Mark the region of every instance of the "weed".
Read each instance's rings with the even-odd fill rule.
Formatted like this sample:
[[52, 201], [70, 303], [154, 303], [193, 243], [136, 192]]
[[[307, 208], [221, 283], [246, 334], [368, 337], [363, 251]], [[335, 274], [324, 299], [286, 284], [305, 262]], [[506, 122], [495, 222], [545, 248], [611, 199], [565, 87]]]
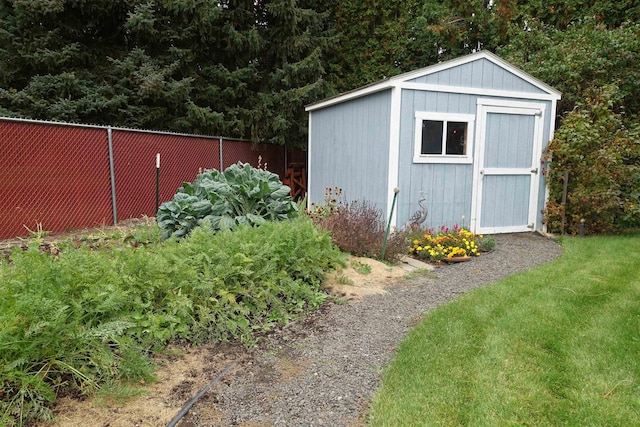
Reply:
[[351, 263], [351, 267], [358, 273], [364, 275], [370, 274], [372, 270], [371, 266], [370, 265], [356, 260], [352, 260]]
[[326, 187], [325, 190], [325, 197], [324, 204], [318, 205], [311, 203], [310, 208], [305, 210], [306, 215], [311, 218], [314, 224], [320, 224], [325, 219], [334, 213], [338, 207], [344, 205], [342, 191], [343, 190], [337, 187], [331, 188]]
[[408, 273], [403, 276], [405, 279], [412, 279], [418, 277], [424, 277], [435, 278], [435, 275], [432, 274], [430, 270], [421, 268], [412, 271]]
[[[334, 244], [344, 251], [357, 256], [363, 256], [373, 258], [380, 258], [382, 246], [385, 235], [385, 225], [380, 211], [368, 201], [353, 201], [353, 202], [330, 205], [328, 209], [321, 211], [324, 216], [316, 216], [315, 220], [321, 228], [328, 230]], [[388, 242], [385, 256], [386, 260], [395, 261], [401, 255], [406, 254], [408, 247], [406, 236], [402, 233], [393, 233]]]
[[333, 213], [332, 213], [320, 223], [321, 227], [329, 230], [333, 242], [344, 251], [357, 256], [377, 256], [380, 252], [384, 235], [384, 228], [380, 211], [367, 201], [356, 201], [337, 206]]
[[485, 237], [481, 239], [480, 240], [478, 244], [478, 248], [480, 252], [487, 252], [491, 251], [495, 248], [496, 244], [496, 242], [495, 238], [491, 237]]
[[343, 273], [340, 273], [336, 275], [335, 279], [337, 283], [344, 285], [352, 286], [354, 284], [353, 280], [348, 277]]
[[141, 383], [134, 384], [126, 382], [110, 380], [104, 383], [96, 394], [97, 399], [95, 401], [98, 406], [109, 406], [113, 404], [123, 405], [129, 398], [148, 395], [149, 391], [143, 388]]
[[36, 222], [36, 230], [31, 230], [30, 228], [25, 225], [23, 225], [28, 232], [29, 232], [29, 235], [30, 239], [37, 241], [41, 243], [43, 242], [45, 237], [51, 233], [48, 231], [43, 230], [42, 223], [38, 222]]

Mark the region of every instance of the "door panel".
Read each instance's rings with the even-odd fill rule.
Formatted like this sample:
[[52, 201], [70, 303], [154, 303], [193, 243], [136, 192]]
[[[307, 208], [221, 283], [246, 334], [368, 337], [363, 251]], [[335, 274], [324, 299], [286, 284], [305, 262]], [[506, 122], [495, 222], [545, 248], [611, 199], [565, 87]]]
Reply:
[[476, 233], [493, 233], [530, 231], [535, 227], [536, 215], [536, 203], [538, 192], [538, 170], [536, 163], [540, 157], [542, 128], [543, 104], [520, 103], [504, 101], [503, 106], [497, 101], [492, 101], [485, 104], [478, 102], [478, 126], [476, 136], [478, 142], [475, 153], [473, 213], [472, 227]]
[[535, 121], [533, 116], [520, 115], [500, 113], [488, 113], [486, 118], [487, 126], [484, 161], [483, 167], [488, 168], [527, 168], [531, 166], [532, 162], [532, 147], [533, 133]]
[[482, 227], [487, 228], [512, 227], [526, 225], [528, 224], [529, 205], [529, 192], [531, 177], [523, 175], [485, 175], [484, 180], [482, 200]]

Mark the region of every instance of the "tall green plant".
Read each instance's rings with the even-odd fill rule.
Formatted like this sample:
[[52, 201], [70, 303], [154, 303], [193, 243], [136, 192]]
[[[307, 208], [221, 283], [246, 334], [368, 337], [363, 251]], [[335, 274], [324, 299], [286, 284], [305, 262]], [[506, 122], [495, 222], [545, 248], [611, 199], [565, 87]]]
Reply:
[[157, 215], [158, 224], [166, 236], [183, 237], [195, 227], [205, 222], [214, 230], [232, 229], [239, 225], [260, 225], [268, 221], [276, 221], [288, 219], [297, 215], [299, 209], [290, 194], [290, 188], [282, 183], [277, 175], [265, 170], [254, 168], [247, 164], [239, 163], [231, 166], [221, 173], [216, 170], [208, 170], [198, 175], [192, 183], [184, 183], [172, 200], [161, 205]]

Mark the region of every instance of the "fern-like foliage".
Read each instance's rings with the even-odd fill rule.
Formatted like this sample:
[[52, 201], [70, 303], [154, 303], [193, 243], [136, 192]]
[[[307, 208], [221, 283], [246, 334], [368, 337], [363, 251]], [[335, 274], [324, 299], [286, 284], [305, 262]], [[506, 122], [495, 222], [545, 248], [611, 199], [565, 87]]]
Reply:
[[308, 218], [300, 217], [290, 221], [269, 221], [259, 227], [238, 224], [233, 230], [214, 231], [207, 227], [199, 227], [181, 241], [172, 239], [135, 247], [127, 245], [98, 250], [93, 246], [67, 247], [56, 256], [38, 250], [37, 244], [24, 251], [15, 249], [6, 263], [0, 264], [0, 425], [18, 426], [50, 418], [52, 406], [59, 394], [84, 395], [93, 393], [104, 385], [122, 381], [140, 382], [153, 380], [153, 364], [148, 355], [176, 340], [192, 342], [237, 340], [248, 345], [255, 343], [257, 333], [293, 319], [305, 310], [319, 306], [328, 296], [319, 289], [324, 272], [341, 263], [341, 253], [333, 246], [327, 233], [317, 230]]

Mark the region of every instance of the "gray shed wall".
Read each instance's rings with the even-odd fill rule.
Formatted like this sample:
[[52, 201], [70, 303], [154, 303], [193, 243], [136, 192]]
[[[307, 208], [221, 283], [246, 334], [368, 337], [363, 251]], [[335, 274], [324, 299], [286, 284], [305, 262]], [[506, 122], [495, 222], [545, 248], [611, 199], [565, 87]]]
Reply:
[[[423, 225], [432, 227], [460, 225], [469, 226], [471, 217], [474, 164], [413, 163], [415, 111], [424, 111], [442, 113], [477, 114], [477, 100], [480, 96], [464, 94], [410, 90], [404, 89], [402, 93], [400, 127], [400, 135], [399, 174], [398, 181], [401, 192], [398, 199], [397, 222], [398, 228], [406, 225], [413, 214], [419, 209], [418, 201], [422, 194], [426, 199], [426, 204], [429, 210], [427, 220]], [[531, 99], [517, 99], [517, 101], [543, 103], [547, 105], [544, 120], [547, 124], [551, 119], [551, 102]], [[539, 213], [544, 207], [544, 177], [539, 173], [540, 185], [537, 210]], [[549, 125], [544, 126], [543, 140], [544, 148], [549, 140]], [[537, 221], [537, 228], [542, 229], [541, 214]], [[473, 141], [475, 150], [476, 139], [474, 129]], [[514, 101], [512, 97], [504, 100]], [[495, 97], [481, 96], [486, 99]], [[492, 203], [489, 199], [485, 203]]]
[[400, 129], [399, 184], [401, 191], [398, 201], [398, 215], [397, 225], [400, 227], [405, 225], [413, 213], [419, 209], [417, 202], [423, 192], [429, 212], [425, 225], [433, 226], [461, 224], [461, 216], [465, 215], [467, 225], [471, 214], [471, 199], [473, 180], [473, 164], [437, 164], [413, 163], [415, 111], [425, 111], [443, 113], [476, 114], [476, 96], [411, 90], [402, 90]]
[[325, 188], [337, 187], [343, 189], [344, 201], [365, 200], [375, 204], [385, 215], [388, 181], [388, 164], [390, 129], [390, 111], [391, 97], [390, 90], [351, 100], [328, 108], [311, 112], [311, 134], [308, 193], [309, 203], [324, 204]]

